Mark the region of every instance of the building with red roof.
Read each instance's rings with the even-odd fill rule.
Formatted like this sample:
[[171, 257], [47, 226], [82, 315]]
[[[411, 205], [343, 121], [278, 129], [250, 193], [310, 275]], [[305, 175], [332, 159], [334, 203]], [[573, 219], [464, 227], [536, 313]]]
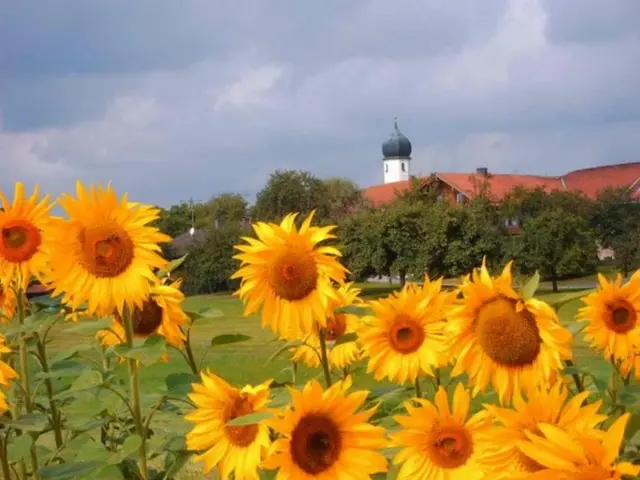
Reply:
[[[475, 173], [453, 173], [435, 172], [434, 175], [439, 183], [439, 189], [442, 197], [456, 203], [462, 203], [471, 199], [483, 190], [498, 202], [517, 187], [522, 187], [528, 189], [543, 188], [548, 191], [561, 190], [580, 192], [591, 198], [596, 198], [599, 192], [609, 187], [633, 189], [633, 197], [640, 201], [640, 162], [595, 167], [572, 171], [560, 176], [521, 175], [494, 173], [485, 168], [477, 168]], [[383, 205], [390, 202], [400, 193], [408, 189], [411, 183], [410, 166], [411, 162], [411, 142], [398, 130], [397, 118], [390, 138], [382, 144], [384, 184], [367, 187], [363, 192], [365, 197], [375, 206]]]

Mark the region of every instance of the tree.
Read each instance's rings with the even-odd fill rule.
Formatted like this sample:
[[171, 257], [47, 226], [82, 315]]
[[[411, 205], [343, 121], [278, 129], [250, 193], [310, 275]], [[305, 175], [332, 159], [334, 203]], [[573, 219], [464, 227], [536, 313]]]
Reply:
[[499, 210], [487, 197], [479, 196], [473, 198], [469, 204], [453, 206], [447, 231], [447, 251], [445, 259], [445, 272], [450, 276], [458, 276], [466, 273], [478, 266], [485, 257], [488, 265], [502, 264], [508, 251], [506, 247], [509, 240], [509, 234]]
[[352, 279], [361, 281], [376, 275], [389, 275], [388, 262], [382, 242], [381, 226], [379, 221], [380, 213], [374, 210], [363, 210], [346, 218], [340, 223], [339, 230], [340, 248], [343, 254], [342, 261], [351, 273]]
[[413, 204], [419, 203], [428, 204], [437, 202], [440, 191], [440, 182], [435, 174], [433, 174], [428, 177], [411, 177], [409, 187], [405, 190], [400, 192], [396, 198], [399, 201], [404, 201]]
[[367, 205], [366, 199], [363, 197], [362, 192], [358, 186], [350, 180], [341, 178], [329, 178], [322, 181], [326, 190], [327, 199], [329, 204], [328, 221], [332, 223], [338, 223], [342, 220], [360, 208]]
[[248, 209], [248, 203], [241, 194], [226, 193], [213, 197], [202, 205], [202, 214], [207, 220], [207, 224], [214, 227], [233, 223], [237, 225], [247, 217]]
[[632, 199], [632, 192], [627, 188], [615, 189], [609, 188], [599, 193], [594, 209], [594, 213], [590, 223], [595, 231], [598, 241], [602, 247], [613, 249], [617, 265], [622, 274], [626, 277], [636, 264], [640, 255], [640, 203]]
[[559, 208], [563, 210], [580, 216], [584, 218], [590, 218], [593, 212], [594, 204], [590, 199], [580, 192], [554, 190], [549, 192], [540, 187], [533, 189], [528, 189], [521, 187], [517, 187], [504, 197], [501, 203], [501, 210], [505, 218], [519, 218], [523, 224], [529, 219], [535, 218], [538, 214], [551, 208]]
[[558, 290], [558, 281], [564, 278], [583, 276], [594, 272], [597, 264], [597, 248], [594, 235], [590, 229], [588, 220], [577, 214], [555, 207], [539, 213], [534, 217], [527, 220], [523, 232], [518, 238], [518, 247], [516, 253], [516, 259], [519, 269], [526, 274], [530, 274], [538, 270], [543, 277], [551, 280], [554, 292]]
[[380, 242], [385, 253], [381, 258], [385, 259], [384, 269], [390, 272], [398, 273], [401, 287], [405, 285], [407, 274], [413, 269], [421, 247], [421, 242], [425, 235], [425, 209], [423, 204], [416, 204], [412, 205], [406, 202], [394, 202], [388, 206], [379, 210]]
[[181, 203], [176, 205], [172, 205], [169, 209], [161, 209], [159, 218], [156, 225], [162, 232], [174, 238], [188, 231], [191, 226], [191, 215], [189, 203]]
[[237, 252], [234, 248], [240, 241], [240, 236], [244, 233], [238, 224], [228, 224], [217, 228], [206, 229], [204, 240], [196, 243], [190, 248], [188, 255], [178, 274], [185, 278], [183, 286], [185, 293], [189, 295], [209, 293], [220, 291], [227, 291], [236, 287], [238, 283], [229, 279], [237, 268], [238, 264], [236, 260], [232, 258]]
[[252, 217], [258, 220], [278, 222], [287, 214], [293, 212], [298, 212], [305, 216], [313, 210], [316, 210], [316, 222], [324, 222], [328, 219], [330, 211], [330, 202], [325, 184], [310, 173], [305, 171], [277, 171], [272, 173], [265, 187], [258, 192], [255, 205], [252, 210]]

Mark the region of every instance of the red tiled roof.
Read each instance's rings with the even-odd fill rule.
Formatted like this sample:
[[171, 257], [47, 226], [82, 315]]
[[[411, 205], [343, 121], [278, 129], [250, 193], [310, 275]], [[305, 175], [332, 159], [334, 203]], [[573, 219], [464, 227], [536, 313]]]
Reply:
[[595, 198], [599, 191], [603, 190], [608, 187], [630, 187], [635, 184], [640, 180], [640, 162], [624, 164], [613, 165], [577, 170], [564, 175], [563, 179], [566, 185], [567, 189], [581, 191], [590, 197]]
[[478, 190], [483, 181], [487, 181], [489, 185], [490, 194], [499, 200], [503, 198], [516, 187], [520, 186], [529, 189], [541, 187], [548, 191], [559, 189], [563, 189], [561, 181], [557, 178], [523, 175], [501, 174], [491, 174], [487, 177], [478, 174], [458, 173], [438, 173], [437, 175], [441, 180], [455, 188], [458, 191], [464, 193], [467, 197], [472, 198], [478, 193]]
[[[633, 197], [640, 199], [640, 162], [625, 164], [613, 165], [584, 169], [571, 172], [561, 177], [552, 177], [529, 175], [495, 174], [491, 173], [486, 177], [476, 173], [435, 173], [438, 178], [466, 196], [472, 198], [478, 193], [479, 186], [486, 179], [489, 185], [490, 194], [497, 199], [501, 199], [518, 186], [530, 189], [543, 187], [546, 191], [557, 190], [565, 190], [580, 191], [591, 198], [595, 198], [598, 192], [607, 187], [638, 187]], [[393, 183], [374, 186], [364, 189], [364, 195], [376, 206], [392, 201], [396, 194], [409, 188], [410, 181], [402, 181]]]
[[399, 193], [408, 189], [410, 185], [410, 181], [400, 181], [397, 182], [372, 186], [363, 190], [363, 195], [375, 206], [379, 206], [391, 202]]

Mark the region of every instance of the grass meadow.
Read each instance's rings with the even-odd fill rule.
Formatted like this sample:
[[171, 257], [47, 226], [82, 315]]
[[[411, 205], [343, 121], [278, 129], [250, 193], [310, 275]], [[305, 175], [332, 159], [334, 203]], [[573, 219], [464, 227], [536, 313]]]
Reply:
[[[207, 307], [220, 310], [223, 315], [217, 318], [199, 319], [193, 327], [191, 336], [195, 357], [198, 361], [204, 356], [204, 365], [231, 383], [237, 385], [261, 383], [270, 377], [280, 381], [291, 379], [289, 354], [284, 354], [271, 361], [271, 357], [282, 346], [268, 330], [262, 329], [257, 316], [243, 317], [241, 302], [229, 294], [215, 294], [190, 297], [186, 301], [188, 306], [200, 309]], [[172, 350], [169, 362], [142, 368], [142, 393], [150, 396], [164, 389], [166, 375], [174, 373], [190, 373], [189, 367], [179, 353]], [[586, 346], [580, 333], [574, 346], [574, 363], [581, 366], [588, 366], [590, 372], [606, 374], [607, 364]], [[51, 355], [74, 346], [90, 344], [94, 335], [66, 333], [66, 325], [58, 325], [53, 333], [54, 342], [50, 343]], [[191, 424], [181, 420], [176, 421], [174, 415], [164, 415], [160, 411], [154, 419], [153, 427], [165, 429], [177, 435], [182, 435], [190, 429]], [[211, 347], [210, 340], [219, 334], [247, 334], [251, 339], [241, 343]], [[391, 387], [389, 383], [379, 384], [361, 368], [355, 374], [355, 387], [369, 389]], [[363, 298], [374, 298], [386, 295], [398, 286], [383, 284], [363, 284]], [[199, 478], [214, 479], [216, 474], [203, 476], [198, 464], [188, 463], [176, 478], [182, 480], [193, 480]], [[575, 313], [581, 304], [580, 300], [573, 300], [560, 308], [560, 317], [567, 326], [574, 322]], [[301, 366], [298, 371], [296, 384], [300, 384], [313, 377], [321, 378], [321, 370], [312, 370]], [[124, 377], [128, 374], [123, 365], [118, 367], [118, 374]], [[543, 292], [538, 297], [545, 299], [557, 294]], [[189, 406], [175, 404], [186, 412]]]

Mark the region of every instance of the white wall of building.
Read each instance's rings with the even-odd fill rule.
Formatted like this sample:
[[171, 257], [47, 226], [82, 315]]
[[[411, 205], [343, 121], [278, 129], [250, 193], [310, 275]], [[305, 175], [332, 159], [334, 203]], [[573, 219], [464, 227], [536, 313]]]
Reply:
[[386, 159], [383, 161], [384, 177], [384, 184], [410, 180], [410, 158], [399, 158], [397, 159]]

